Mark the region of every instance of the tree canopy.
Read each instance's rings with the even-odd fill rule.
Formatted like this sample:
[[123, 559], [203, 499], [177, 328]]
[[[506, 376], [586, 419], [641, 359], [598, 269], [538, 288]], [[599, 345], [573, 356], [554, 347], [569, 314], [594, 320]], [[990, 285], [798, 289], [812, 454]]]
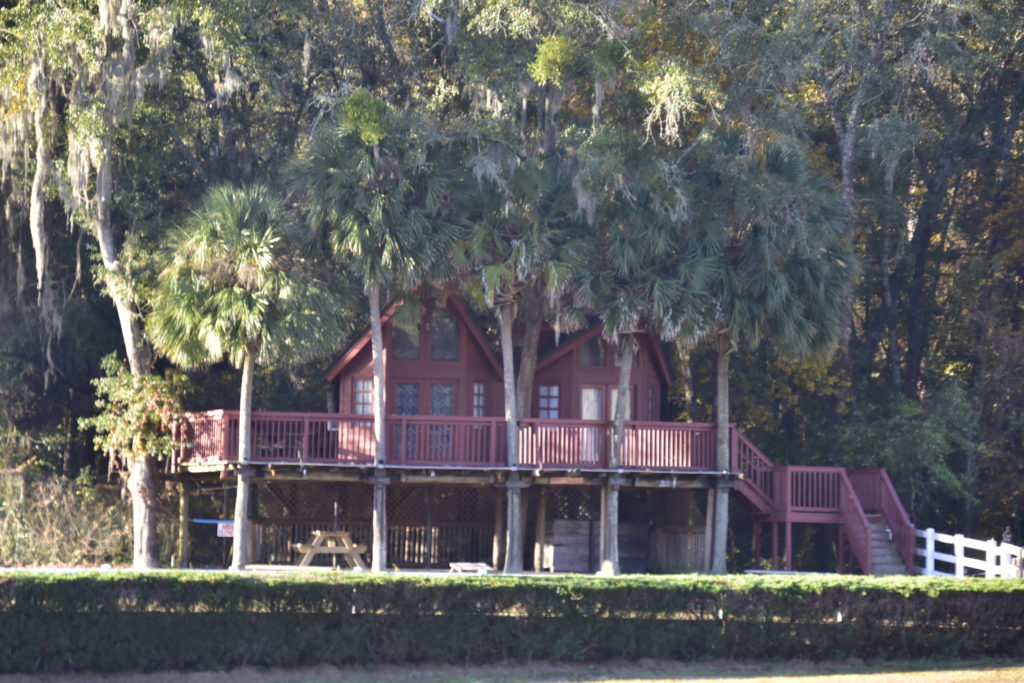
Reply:
[[[212, 187], [262, 183], [289, 197], [281, 209], [306, 219], [318, 249], [336, 275], [379, 287], [378, 301], [419, 282], [445, 280], [478, 300], [487, 298], [530, 335], [545, 322], [567, 329], [595, 315], [608, 322], [612, 335], [650, 326], [681, 351], [673, 414], [704, 421], [714, 417], [714, 340], [723, 329], [738, 346], [730, 355], [731, 417], [779, 461], [905, 467], [907, 477], [893, 476], [917, 523], [991, 536], [1008, 524], [1024, 534], [1024, 396], [1022, 115], [1024, 111], [1024, 7], [1012, 0], [820, 2], [558, 2], [368, 0], [364, 2], [123, 0], [5, 1], [0, 10], [0, 324], [0, 430], [19, 449], [12, 462], [34, 461], [70, 475], [94, 459], [85, 437], [66, 417], [90, 413], [101, 358], [117, 350], [138, 375], [163, 369], [147, 342], [159, 338], [160, 245], [190, 220]], [[254, 349], [268, 362], [254, 379], [254, 400], [264, 408], [323, 408], [318, 372], [347, 340], [339, 336], [303, 369], [279, 367], [273, 349], [299, 340], [283, 327], [265, 327]], [[254, 297], [216, 346], [213, 328], [178, 346], [178, 360], [238, 351], [255, 338]], [[212, 373], [192, 372], [198, 388], [186, 403], [203, 409], [226, 401], [225, 383]], [[370, 319], [371, 298], [344, 300], [352, 330]], [[279, 272], [275, 297], [292, 291]]]

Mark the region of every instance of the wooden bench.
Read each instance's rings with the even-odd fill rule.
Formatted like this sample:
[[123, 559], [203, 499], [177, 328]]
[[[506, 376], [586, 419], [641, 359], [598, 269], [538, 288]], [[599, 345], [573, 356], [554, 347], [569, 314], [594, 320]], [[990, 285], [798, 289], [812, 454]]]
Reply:
[[296, 566], [309, 566], [313, 558], [318, 554], [341, 556], [351, 568], [362, 570], [369, 569], [361, 555], [367, 551], [366, 545], [358, 545], [353, 542], [349, 532], [343, 531], [331, 531], [313, 530], [310, 543], [301, 543], [289, 544], [291, 548], [302, 554]]
[[496, 570], [486, 563], [478, 562], [449, 562], [450, 569], [450, 573], [459, 573], [457, 574], [472, 573], [482, 575], [494, 572]]

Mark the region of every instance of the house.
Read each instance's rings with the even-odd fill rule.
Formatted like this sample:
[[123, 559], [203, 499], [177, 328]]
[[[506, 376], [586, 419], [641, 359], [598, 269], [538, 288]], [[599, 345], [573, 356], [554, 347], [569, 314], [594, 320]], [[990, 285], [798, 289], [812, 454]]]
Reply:
[[[252, 556], [262, 562], [292, 562], [292, 545], [307, 540], [314, 529], [346, 529], [357, 542], [370, 546], [375, 523], [381, 541], [373, 550], [378, 566], [446, 568], [453, 562], [478, 562], [553, 571], [685, 572], [707, 570], [714, 496], [735, 495], [750, 508], [755, 526], [755, 554], [760, 558], [763, 529], [770, 529], [772, 566], [792, 566], [792, 524], [833, 524], [839, 531], [840, 564], [872, 572], [872, 530], [892, 529], [905, 567], [912, 567], [912, 530], [884, 470], [776, 466], [734, 427], [731, 432], [731, 469], [716, 471], [714, 425], [662, 421], [661, 407], [671, 380], [659, 340], [641, 332], [630, 376], [627, 413], [617, 461], [612, 459], [613, 415], [620, 375], [619, 354], [603, 337], [599, 322], [571, 336], [542, 333], [529, 416], [518, 421], [518, 452], [509, 458], [501, 366], [489, 339], [463, 301], [450, 297], [403, 307], [394, 303], [383, 315], [386, 450], [383, 462], [375, 462], [370, 332], [359, 338], [325, 374], [332, 386], [330, 413], [254, 413], [251, 471], [254, 490]], [[189, 446], [178, 453], [173, 466], [183, 479], [205, 486], [237, 467], [237, 412], [218, 410], [190, 415]]]

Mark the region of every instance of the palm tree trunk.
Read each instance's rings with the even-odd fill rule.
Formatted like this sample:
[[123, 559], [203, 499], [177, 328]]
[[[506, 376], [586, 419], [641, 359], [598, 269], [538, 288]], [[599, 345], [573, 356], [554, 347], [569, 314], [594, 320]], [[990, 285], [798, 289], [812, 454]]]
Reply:
[[384, 464], [386, 456], [385, 413], [386, 408], [385, 395], [385, 383], [383, 359], [383, 340], [381, 314], [381, 300], [380, 283], [372, 282], [367, 285], [367, 294], [369, 302], [371, 321], [371, 339], [373, 370], [373, 403], [374, 417], [373, 424], [375, 443], [375, 465], [380, 466]]
[[504, 386], [507, 447], [507, 465], [512, 466], [518, 465], [518, 418], [516, 398], [515, 375], [513, 352], [512, 330], [514, 314], [514, 304], [508, 302], [500, 305], [498, 310], [503, 368], [503, 382]]
[[248, 519], [250, 486], [248, 465], [251, 460], [252, 424], [252, 406], [255, 360], [255, 350], [247, 350], [243, 365], [239, 414], [238, 469], [237, 487], [234, 514], [233, 537], [231, 570], [244, 570], [248, 560]]
[[526, 310], [527, 316], [520, 359], [520, 366], [516, 384], [517, 388], [517, 412], [519, 417], [528, 418], [532, 413], [532, 398], [533, 384], [538, 358], [538, 347], [540, 334], [546, 309], [545, 299], [542, 294], [531, 293], [527, 296], [533, 299]]
[[630, 390], [631, 372], [636, 351], [637, 343], [635, 336], [630, 334], [622, 336], [619, 344], [620, 348], [620, 368], [618, 381], [617, 398], [614, 408], [614, 420], [613, 435], [609, 467], [615, 469], [622, 466], [622, 454], [625, 436], [625, 424], [630, 397]]
[[[721, 472], [730, 471], [729, 384], [728, 386], [729, 356], [733, 350], [732, 340], [727, 332], [722, 332], [717, 335], [716, 392], [715, 417], [716, 431], [716, 469]], [[711, 574], [726, 574], [726, 555], [728, 520], [728, 494], [719, 486], [715, 498], [713, 551], [711, 565]]]

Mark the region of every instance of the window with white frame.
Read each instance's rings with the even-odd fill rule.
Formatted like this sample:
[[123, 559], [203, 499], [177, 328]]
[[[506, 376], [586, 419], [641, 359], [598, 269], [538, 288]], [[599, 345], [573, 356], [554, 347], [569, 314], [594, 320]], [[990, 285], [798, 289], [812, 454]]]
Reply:
[[538, 390], [538, 417], [541, 419], [558, 419], [560, 398], [558, 385], [541, 385]]
[[[365, 379], [361, 380], [358, 379], [353, 382], [353, 413], [357, 415], [373, 415], [373, 407], [372, 380]], [[359, 426], [369, 426], [370, 423], [359, 423]]]

